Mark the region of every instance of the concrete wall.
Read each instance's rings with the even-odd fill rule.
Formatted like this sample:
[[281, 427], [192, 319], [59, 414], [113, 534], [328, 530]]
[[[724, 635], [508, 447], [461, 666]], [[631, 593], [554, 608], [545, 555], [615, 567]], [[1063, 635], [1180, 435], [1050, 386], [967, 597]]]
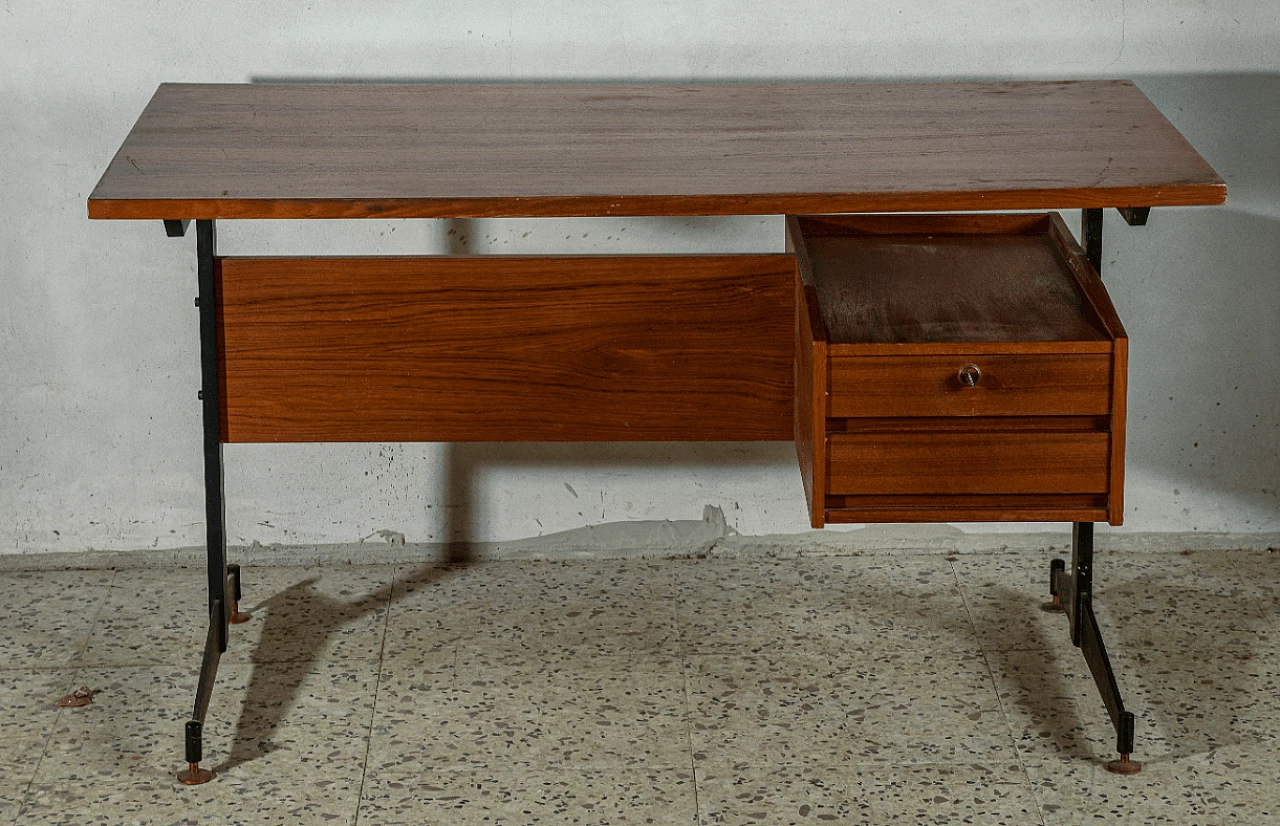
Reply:
[[[0, 552], [177, 547], [203, 542], [193, 239], [166, 240], [157, 223], [87, 222], [84, 199], [158, 82], [302, 79], [773, 80], [1132, 77], [1229, 182], [1227, 208], [1158, 210], [1146, 229], [1126, 229], [1113, 212], [1107, 216], [1106, 276], [1133, 340], [1127, 531], [1280, 531], [1280, 334], [1280, 152], [1280, 14], [1264, 0], [999, 0], [990, 3], [652, 0], [642, 3], [488, 0], [454, 3], [99, 0], [75, 3], [4, 0], [0, 16], [0, 533]], [[230, 541], [343, 543], [391, 528], [416, 541], [511, 539], [611, 521], [700, 518], [707, 503], [723, 508], [730, 525], [746, 534], [805, 530], [796, 460], [789, 445], [377, 445], [241, 446], [227, 449]], [[375, 222], [296, 226], [226, 222], [219, 232], [225, 252], [772, 250], [781, 243], [777, 218], [726, 220]]]

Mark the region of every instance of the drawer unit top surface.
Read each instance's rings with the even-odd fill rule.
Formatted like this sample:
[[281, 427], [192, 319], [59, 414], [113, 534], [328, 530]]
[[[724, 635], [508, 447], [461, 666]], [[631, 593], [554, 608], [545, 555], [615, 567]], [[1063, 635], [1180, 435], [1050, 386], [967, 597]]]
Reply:
[[1067, 342], [1100, 344], [1102, 352], [1112, 337], [1105, 323], [1085, 299], [1073, 270], [1075, 254], [1055, 226], [1056, 216], [1012, 216], [977, 217], [971, 222], [954, 216], [801, 218], [810, 272], [830, 344], [889, 345]]

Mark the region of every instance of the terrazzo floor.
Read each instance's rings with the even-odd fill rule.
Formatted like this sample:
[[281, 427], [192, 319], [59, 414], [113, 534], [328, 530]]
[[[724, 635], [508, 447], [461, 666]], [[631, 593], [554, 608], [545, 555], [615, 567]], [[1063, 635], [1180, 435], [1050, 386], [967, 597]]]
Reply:
[[[201, 787], [179, 786], [182, 725], [194, 696], [203, 637], [202, 570], [67, 571], [0, 574], [0, 824], [290, 824], [408, 825], [527, 824], [1274, 824], [1280, 821], [1280, 685], [1280, 555], [1246, 552], [1105, 554], [1100, 548], [1096, 590], [1100, 618], [1128, 705], [1138, 714], [1140, 775], [1123, 778], [1104, 771], [1115, 737], [1080, 653], [1070, 645], [1064, 617], [1042, 614], [1049, 555], [923, 555], [477, 563], [472, 566], [245, 568], [246, 605], [254, 620], [233, 628], [206, 727], [206, 753], [218, 779]], [[87, 708], [58, 709], [56, 699], [82, 685], [96, 692]]]

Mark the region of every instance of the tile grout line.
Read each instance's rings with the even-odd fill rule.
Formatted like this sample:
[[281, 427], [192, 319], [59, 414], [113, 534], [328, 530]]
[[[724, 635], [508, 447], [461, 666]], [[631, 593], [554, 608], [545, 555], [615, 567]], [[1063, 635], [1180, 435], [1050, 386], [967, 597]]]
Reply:
[[[83, 645], [72, 659], [67, 670], [73, 675], [79, 675], [87, 667], [79, 662], [87, 651], [93, 637], [93, 633], [101, 618], [118, 576], [118, 571], [113, 569], [102, 599], [96, 609]], [[44, 740], [43, 747], [33, 769], [31, 777], [24, 789], [21, 802], [13, 822], [16, 826], [18, 819], [27, 808], [35, 782], [55, 736], [62, 716], [68, 710], [59, 707], [49, 734]], [[70, 685], [73, 692], [76, 680], [72, 678]]]
[[693, 735], [693, 710], [689, 691], [688, 660], [689, 655], [680, 620], [680, 610], [683, 603], [683, 593], [677, 589], [673, 615], [673, 619], [680, 660], [680, 669], [685, 707], [686, 735], [689, 752], [690, 778], [694, 801], [694, 826], [698, 826], [702, 823]]
[[[1240, 566], [1232, 555], [1227, 555], [1227, 566], [1233, 575], [1237, 576], [1242, 584], [1247, 583], [1249, 579], [1248, 573]], [[1268, 618], [1273, 611], [1263, 600], [1260, 596], [1253, 594], [1249, 597], [1254, 603], [1259, 612], [1261, 617]]]
[[391, 581], [385, 606], [385, 614], [377, 661], [378, 667], [374, 684], [369, 725], [367, 731], [365, 752], [362, 762], [361, 778], [355, 801], [356, 805], [351, 826], [359, 826], [361, 812], [363, 807], [363, 794], [367, 778], [369, 758], [371, 750], [373, 731], [377, 717], [377, 711], [385, 654], [386, 643], [389, 632], [390, 620], [397, 584], [397, 566], [390, 564]]
[[104, 597], [97, 607], [82, 648], [78, 651], [73, 660], [78, 670], [83, 666], [82, 661], [91, 645], [95, 631], [101, 619], [106, 606], [115, 587], [119, 572], [113, 569], [111, 579], [107, 586]]
[[[988, 653], [979, 641], [979, 653], [987, 670], [988, 678], [1007, 728], [1015, 757], [1020, 768], [1041, 824], [1047, 826], [1047, 820], [1038, 794], [1032, 781], [1010, 717], [1008, 709], [1000, 693]], [[957, 588], [961, 596], [969, 622], [975, 638], [979, 637], [973, 609], [968, 594], [960, 580], [955, 561], [947, 560]], [[976, 559], [984, 555], [975, 555]]]

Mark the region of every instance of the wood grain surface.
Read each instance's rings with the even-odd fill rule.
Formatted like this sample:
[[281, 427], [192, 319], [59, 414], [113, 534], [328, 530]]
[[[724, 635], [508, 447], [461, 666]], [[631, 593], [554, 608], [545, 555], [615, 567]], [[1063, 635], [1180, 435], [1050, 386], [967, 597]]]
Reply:
[[1058, 494], [1054, 495], [936, 495], [914, 496], [827, 496], [826, 521], [833, 523], [925, 522], [1066, 521], [1105, 521], [1108, 517], [1107, 497], [1099, 494]]
[[811, 524], [815, 527], [822, 527], [822, 504], [826, 487], [825, 462], [825, 442], [828, 394], [827, 390], [826, 345], [820, 319], [810, 312], [812, 304], [807, 293], [813, 291], [797, 279], [797, 323], [796, 330], [794, 432], [802, 479], [809, 507]]
[[811, 279], [806, 253], [796, 216], [787, 216], [785, 230], [785, 251], [795, 257], [795, 368], [794, 373], [795, 395], [793, 413], [794, 437], [802, 480], [812, 528], [821, 528], [824, 524], [826, 424], [827, 420], [827, 347], [826, 336]]
[[787, 440], [792, 438], [795, 260], [787, 255], [730, 256], [347, 258], [220, 259], [223, 431], [226, 442], [325, 441], [511, 441]]
[[[832, 357], [829, 363], [830, 417], [932, 416], [1070, 416], [1103, 415], [1112, 412], [1112, 356], [1108, 354], [1039, 354], [993, 355], [962, 354], [943, 356], [900, 356]], [[982, 371], [976, 387], [964, 387], [957, 376], [960, 368], [970, 363]]]
[[1105, 493], [1109, 486], [1109, 434], [1094, 432], [1015, 432], [945, 433], [839, 433], [828, 436], [828, 493], [834, 495], [883, 494], [1044, 494]]
[[574, 84], [319, 84], [161, 85], [89, 197], [89, 217], [147, 219], [438, 217], [768, 214], [831, 212], [976, 210], [1217, 204], [1227, 197], [1224, 182], [1130, 81], [1012, 82], [635, 85]]

